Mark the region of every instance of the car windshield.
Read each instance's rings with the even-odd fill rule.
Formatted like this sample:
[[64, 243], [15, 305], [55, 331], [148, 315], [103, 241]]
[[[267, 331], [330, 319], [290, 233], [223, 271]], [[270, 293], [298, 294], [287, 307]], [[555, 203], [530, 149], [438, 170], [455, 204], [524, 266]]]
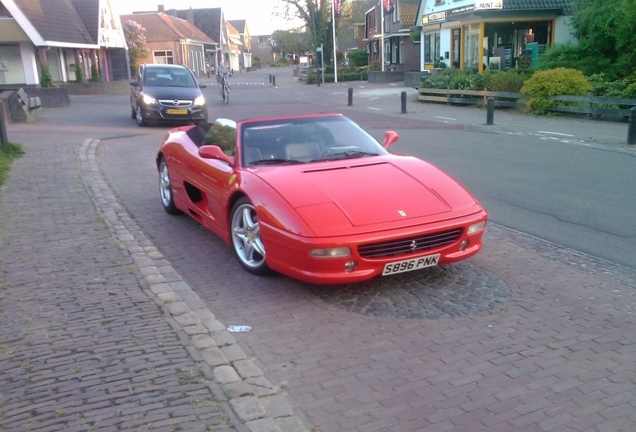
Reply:
[[195, 87], [196, 84], [191, 74], [187, 70], [183, 69], [153, 68], [148, 68], [145, 73], [144, 83], [146, 86], [165, 87], [169, 86], [184, 87]]
[[245, 166], [295, 164], [368, 157], [388, 153], [385, 149], [371, 136], [350, 120], [342, 116], [323, 116], [319, 117], [262, 121], [244, 124], [241, 130], [241, 146], [242, 162]]

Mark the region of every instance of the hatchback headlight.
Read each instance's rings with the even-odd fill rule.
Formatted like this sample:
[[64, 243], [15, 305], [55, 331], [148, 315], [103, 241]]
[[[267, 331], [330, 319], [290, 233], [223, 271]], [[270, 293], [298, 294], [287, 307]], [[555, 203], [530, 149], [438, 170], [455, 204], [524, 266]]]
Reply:
[[335, 247], [333, 248], [321, 248], [311, 249], [309, 252], [310, 256], [317, 258], [330, 258], [345, 257], [350, 256], [351, 252], [349, 247]]
[[143, 99], [144, 104], [148, 105], [152, 105], [156, 104], [156, 99], [150, 95], [144, 94], [142, 99]]
[[205, 99], [203, 95], [199, 95], [194, 101], [194, 105], [197, 106], [201, 106], [205, 105]]
[[477, 233], [485, 229], [486, 224], [486, 220], [473, 224], [468, 227], [467, 234], [470, 235]]

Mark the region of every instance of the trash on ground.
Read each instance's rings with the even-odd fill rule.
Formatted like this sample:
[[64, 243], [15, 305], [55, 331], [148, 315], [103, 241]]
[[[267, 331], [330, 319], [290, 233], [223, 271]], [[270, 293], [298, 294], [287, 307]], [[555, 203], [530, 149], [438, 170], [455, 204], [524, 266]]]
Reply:
[[227, 328], [227, 331], [233, 333], [237, 333], [248, 332], [251, 330], [251, 326], [247, 325], [232, 325]]

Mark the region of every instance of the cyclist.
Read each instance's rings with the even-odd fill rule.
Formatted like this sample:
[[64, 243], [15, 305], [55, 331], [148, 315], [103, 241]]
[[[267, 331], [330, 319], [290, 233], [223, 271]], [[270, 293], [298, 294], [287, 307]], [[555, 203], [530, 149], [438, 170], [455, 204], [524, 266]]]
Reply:
[[218, 66], [216, 69], [217, 82], [219, 85], [220, 101], [223, 101], [223, 94], [225, 82], [225, 80], [229, 74], [227, 67], [225, 67], [223, 61], [220, 61]]

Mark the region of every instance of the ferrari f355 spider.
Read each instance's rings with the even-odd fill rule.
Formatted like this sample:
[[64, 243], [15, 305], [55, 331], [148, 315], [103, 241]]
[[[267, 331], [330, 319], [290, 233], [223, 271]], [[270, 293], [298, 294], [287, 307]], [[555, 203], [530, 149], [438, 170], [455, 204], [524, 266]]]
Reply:
[[480, 251], [488, 214], [474, 196], [452, 178], [431, 164], [412, 156], [391, 153], [386, 148], [398, 139], [397, 132], [387, 131], [381, 144], [352, 121], [340, 114], [327, 113], [241, 120], [237, 123], [227, 119], [172, 129], [163, 140], [156, 157], [161, 203], [169, 214], [186, 213], [215, 233], [231, 246], [241, 266], [250, 273], [261, 275], [274, 271], [309, 283], [336, 284], [364, 281], [377, 276], [387, 276], [466, 259]]

